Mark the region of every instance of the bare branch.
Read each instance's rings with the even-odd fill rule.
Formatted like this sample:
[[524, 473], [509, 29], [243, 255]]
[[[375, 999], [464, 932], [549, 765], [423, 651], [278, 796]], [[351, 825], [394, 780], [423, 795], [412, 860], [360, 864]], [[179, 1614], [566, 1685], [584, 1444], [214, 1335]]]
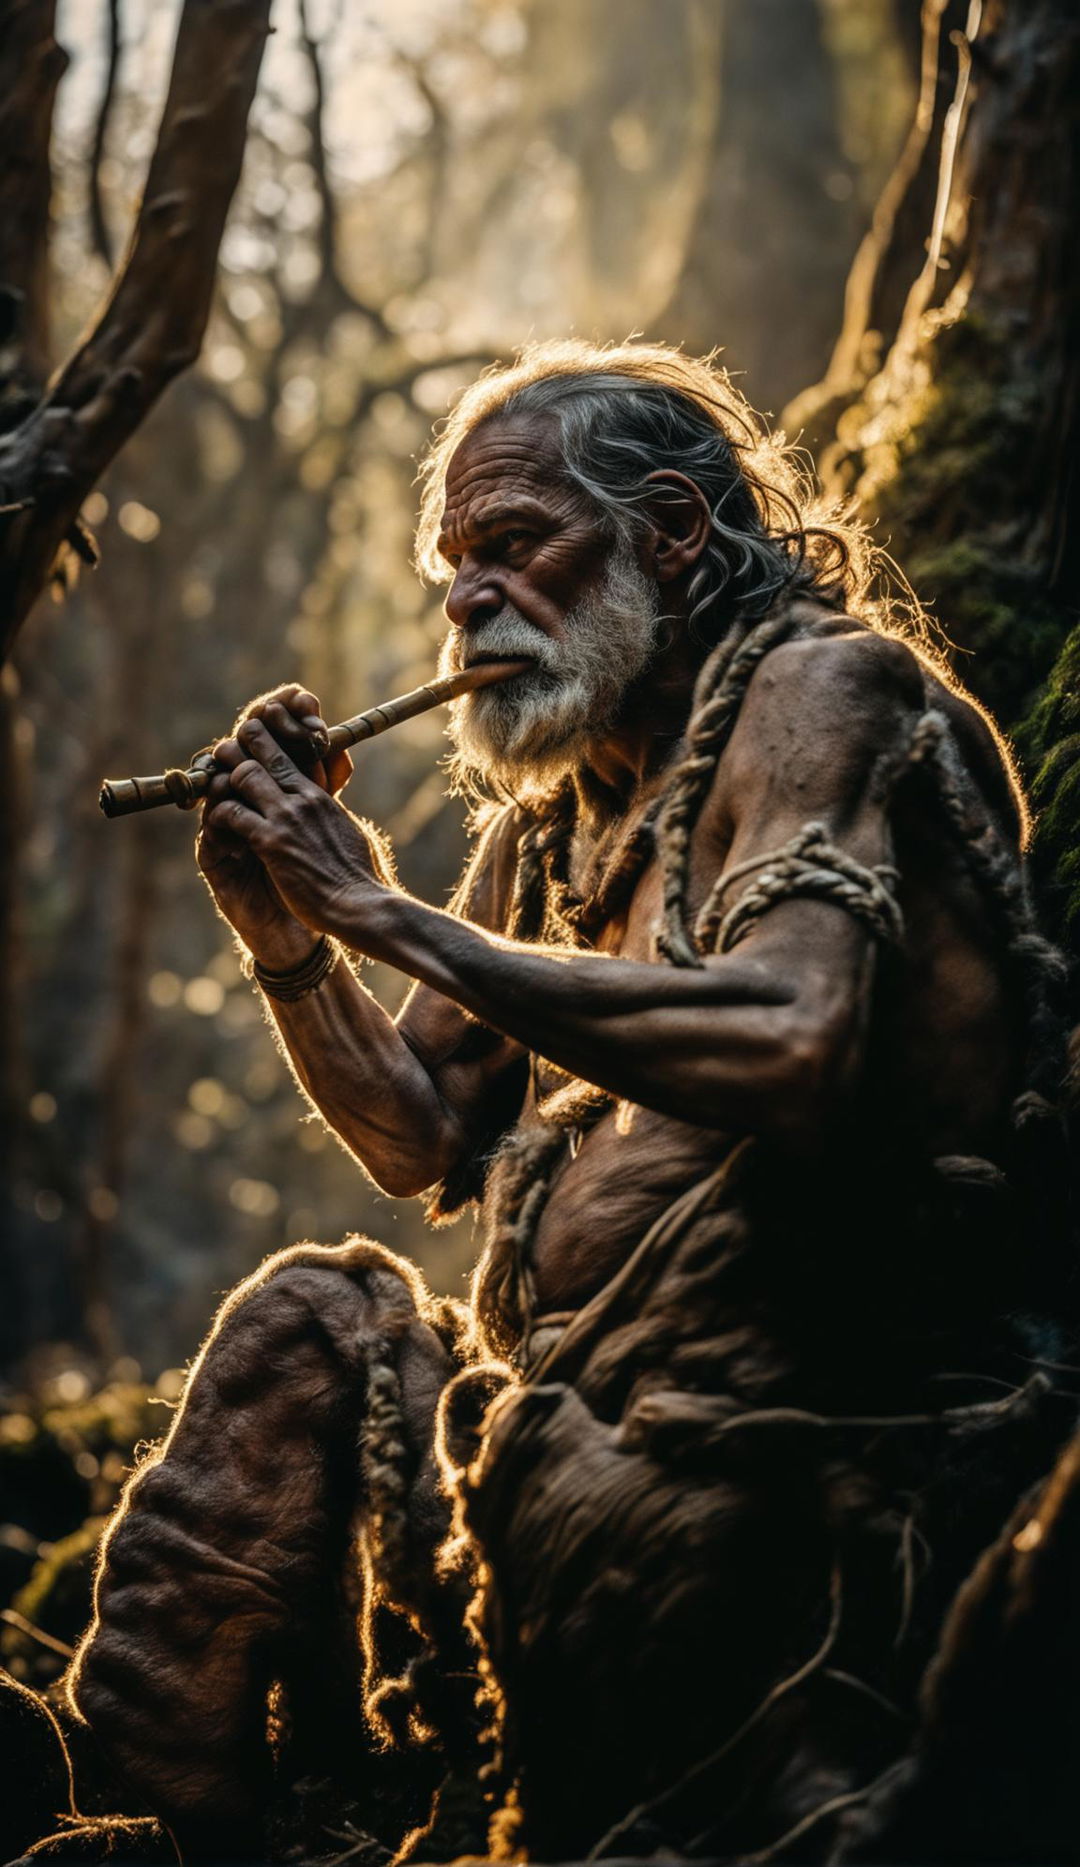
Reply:
[[301, 43], [309, 66], [313, 89], [313, 102], [307, 118], [311, 161], [320, 202], [320, 278], [313, 300], [328, 296], [343, 309], [352, 310], [370, 320], [380, 337], [388, 338], [391, 334], [381, 309], [360, 299], [345, 285], [339, 270], [337, 200], [329, 177], [324, 130], [326, 95], [320, 46], [310, 31], [307, 0], [299, 0], [299, 19]]
[[100, 174], [113, 102], [120, 55], [120, 33], [119, 0], [107, 0], [107, 61], [105, 81], [97, 115], [89, 163], [89, 212], [92, 248], [111, 269], [113, 262], [112, 243], [104, 211]]
[[9, 519], [0, 532], [0, 653], [6, 655], [86, 494], [171, 380], [198, 356], [208, 316], [222, 231], [241, 168], [248, 115], [267, 33], [270, 0], [184, 0], [168, 95], [129, 252], [96, 326], [52, 382], [42, 402], [18, 428], [0, 442], [0, 504], [31, 498], [32, 508]]
[[430, 124], [422, 146], [422, 156], [428, 168], [430, 181], [425, 209], [425, 222], [417, 268], [417, 280], [428, 279], [436, 270], [436, 250], [442, 215], [445, 208], [449, 168], [450, 126], [446, 110], [420, 59], [410, 57], [399, 49], [395, 55], [428, 108]]
[[8, 394], [14, 378], [19, 387], [43, 382], [48, 371], [47, 249], [51, 191], [49, 152], [56, 89], [69, 60], [54, 38], [56, 0], [9, 0], [0, 11], [0, 298], [0, 384], [4, 391], [6, 426], [21, 413]]

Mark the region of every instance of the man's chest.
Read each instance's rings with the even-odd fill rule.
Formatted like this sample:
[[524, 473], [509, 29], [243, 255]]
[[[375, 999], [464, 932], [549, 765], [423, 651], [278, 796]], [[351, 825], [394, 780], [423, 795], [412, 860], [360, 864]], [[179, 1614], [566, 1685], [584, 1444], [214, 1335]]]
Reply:
[[643, 806], [631, 810], [615, 830], [601, 835], [577, 833], [571, 847], [569, 873], [572, 894], [581, 905], [580, 928], [583, 939], [598, 951], [638, 961], [656, 960], [656, 935], [663, 917], [665, 890], [670, 886], [673, 864], [680, 865], [680, 883], [692, 917], [714, 890], [724, 868], [731, 841], [691, 834], [684, 850], [677, 848], [677, 834], [648, 797]]

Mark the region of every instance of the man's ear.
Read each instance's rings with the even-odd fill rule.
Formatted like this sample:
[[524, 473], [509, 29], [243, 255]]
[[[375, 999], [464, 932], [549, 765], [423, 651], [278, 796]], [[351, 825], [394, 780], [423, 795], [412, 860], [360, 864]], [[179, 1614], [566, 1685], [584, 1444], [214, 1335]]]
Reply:
[[652, 559], [651, 567], [658, 582], [673, 581], [696, 565], [707, 545], [711, 528], [711, 514], [707, 499], [699, 486], [688, 477], [674, 470], [662, 469], [649, 474], [646, 481], [651, 489], [644, 506], [652, 527], [652, 535], [646, 545], [646, 553]]

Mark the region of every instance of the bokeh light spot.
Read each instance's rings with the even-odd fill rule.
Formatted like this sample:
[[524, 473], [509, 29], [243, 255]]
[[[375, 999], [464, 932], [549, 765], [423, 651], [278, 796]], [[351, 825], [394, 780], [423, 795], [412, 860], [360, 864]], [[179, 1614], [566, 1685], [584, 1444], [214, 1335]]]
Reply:
[[115, 1192], [107, 1186], [99, 1185], [90, 1190], [87, 1201], [88, 1208], [92, 1216], [99, 1221], [108, 1222], [115, 1218], [119, 1209], [119, 1201]]
[[226, 1102], [227, 1092], [223, 1084], [215, 1078], [199, 1078], [191, 1084], [188, 1093], [189, 1106], [198, 1114], [210, 1118], [218, 1116]]
[[183, 995], [183, 980], [173, 971], [162, 970], [154, 973], [148, 981], [147, 994], [152, 1004], [160, 1008], [167, 1008], [178, 1004]]
[[229, 1200], [235, 1209], [249, 1216], [263, 1218], [273, 1216], [280, 1203], [280, 1197], [276, 1189], [269, 1182], [239, 1177], [229, 1188]]
[[174, 1131], [181, 1145], [193, 1151], [199, 1151], [209, 1146], [214, 1138], [214, 1130], [211, 1122], [201, 1115], [187, 1110], [175, 1118]]
[[184, 1003], [189, 1010], [201, 1016], [216, 1016], [223, 1006], [225, 999], [225, 991], [219, 981], [207, 975], [201, 975], [189, 981], [183, 988]]
[[124, 503], [120, 508], [118, 514], [118, 522], [122, 530], [135, 541], [141, 543], [148, 543], [157, 538], [161, 529], [161, 520], [157, 514], [139, 501], [130, 500]]

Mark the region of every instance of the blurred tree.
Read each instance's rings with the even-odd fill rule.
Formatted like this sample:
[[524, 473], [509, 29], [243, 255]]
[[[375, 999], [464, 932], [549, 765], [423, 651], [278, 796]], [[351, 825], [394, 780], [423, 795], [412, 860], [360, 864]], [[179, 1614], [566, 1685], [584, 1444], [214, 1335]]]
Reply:
[[874, 203], [872, 217], [848, 274], [842, 323], [823, 379], [797, 395], [783, 413], [788, 430], [803, 437], [812, 450], [833, 437], [840, 414], [866, 386], [896, 335], [912, 281], [923, 267], [938, 187], [943, 127], [953, 101], [955, 78], [948, 52], [952, 33], [961, 30], [968, 0], [925, 0], [902, 9], [902, 20], [918, 26], [917, 58], [918, 88], [909, 127], [896, 162]]
[[747, 375], [751, 399], [775, 410], [820, 369], [834, 338], [840, 301], [839, 284], [909, 122], [914, 94], [910, 28], [911, 0], [730, 0], [718, 12], [714, 119], [702, 171], [695, 215], [671, 295], [649, 322], [657, 334], [699, 351], [721, 344], [729, 367]]
[[[86, 508], [107, 547], [102, 579], [73, 592], [64, 609], [40, 616], [33, 653], [18, 655], [26, 693], [21, 725], [44, 749], [22, 862], [34, 974], [23, 1006], [32, 1060], [21, 1089], [12, 1230], [24, 1300], [17, 1352], [33, 1341], [75, 1340], [107, 1366], [120, 1346], [112, 1313], [117, 1270], [127, 1265], [123, 1334], [155, 1362], [196, 1340], [218, 1289], [291, 1227], [345, 1231], [371, 1206], [372, 1192], [343, 1158], [322, 1212], [303, 1196], [325, 1136], [299, 1124], [297, 1103], [224, 932], [209, 912], [178, 823], [139, 819], [105, 835], [93, 803], [102, 770], [156, 766], [220, 731], [252, 690], [297, 669], [320, 680], [327, 707], [355, 712], [362, 690], [339, 630], [343, 596], [364, 570], [356, 519], [367, 480], [399, 584], [409, 553], [412, 460], [429, 418], [411, 399], [427, 378], [475, 370], [488, 356], [414, 325], [393, 273], [366, 298], [343, 274], [337, 198], [326, 147], [324, 51], [301, 4], [290, 41], [296, 58], [265, 84], [251, 129], [243, 195], [223, 252], [223, 284], [211, 319], [206, 361], [151, 418]], [[363, 676], [383, 682], [429, 672], [434, 648], [423, 593], [414, 585], [382, 653], [364, 636]], [[387, 819], [428, 776], [433, 737], [407, 760], [406, 797], [381, 760], [369, 805]], [[412, 170], [439, 128], [433, 113], [404, 147], [383, 194]], [[109, 199], [91, 192], [91, 244], [107, 239]], [[461, 859], [458, 827], [438, 866], [437, 894]], [[411, 84], [434, 96], [421, 61], [394, 54]], [[92, 159], [107, 171], [104, 101], [95, 118]], [[423, 189], [435, 192], [445, 179], [438, 164], [421, 162]], [[184, 642], [183, 679], [178, 682], [175, 643]], [[428, 281], [409, 253], [416, 291]], [[427, 210], [415, 238], [426, 246]], [[104, 98], [116, 81], [110, 56]]]
[[[67, 581], [72, 560], [96, 561], [96, 548], [78, 513], [86, 495], [169, 381], [197, 355], [206, 323], [221, 232], [241, 166], [246, 123], [268, 26], [269, 0], [234, 0], [227, 6], [188, 0], [181, 15], [169, 92], [128, 254], [97, 323], [49, 384], [49, 256], [52, 128], [56, 91], [68, 59], [55, 40], [55, 0], [12, 0], [0, 21], [0, 663], [6, 660], [22, 623], [49, 575]], [[5, 830], [0, 846], [0, 972], [4, 993], [0, 1064], [0, 1122], [6, 1151], [18, 1129], [23, 1086], [13, 1037], [18, 963], [14, 945], [18, 781], [14, 755], [14, 686], [7, 679], [0, 702], [0, 776], [5, 782]], [[5, 1218], [12, 1160], [1, 1158], [0, 1218]], [[110, 8], [115, 61], [116, 6]]]

